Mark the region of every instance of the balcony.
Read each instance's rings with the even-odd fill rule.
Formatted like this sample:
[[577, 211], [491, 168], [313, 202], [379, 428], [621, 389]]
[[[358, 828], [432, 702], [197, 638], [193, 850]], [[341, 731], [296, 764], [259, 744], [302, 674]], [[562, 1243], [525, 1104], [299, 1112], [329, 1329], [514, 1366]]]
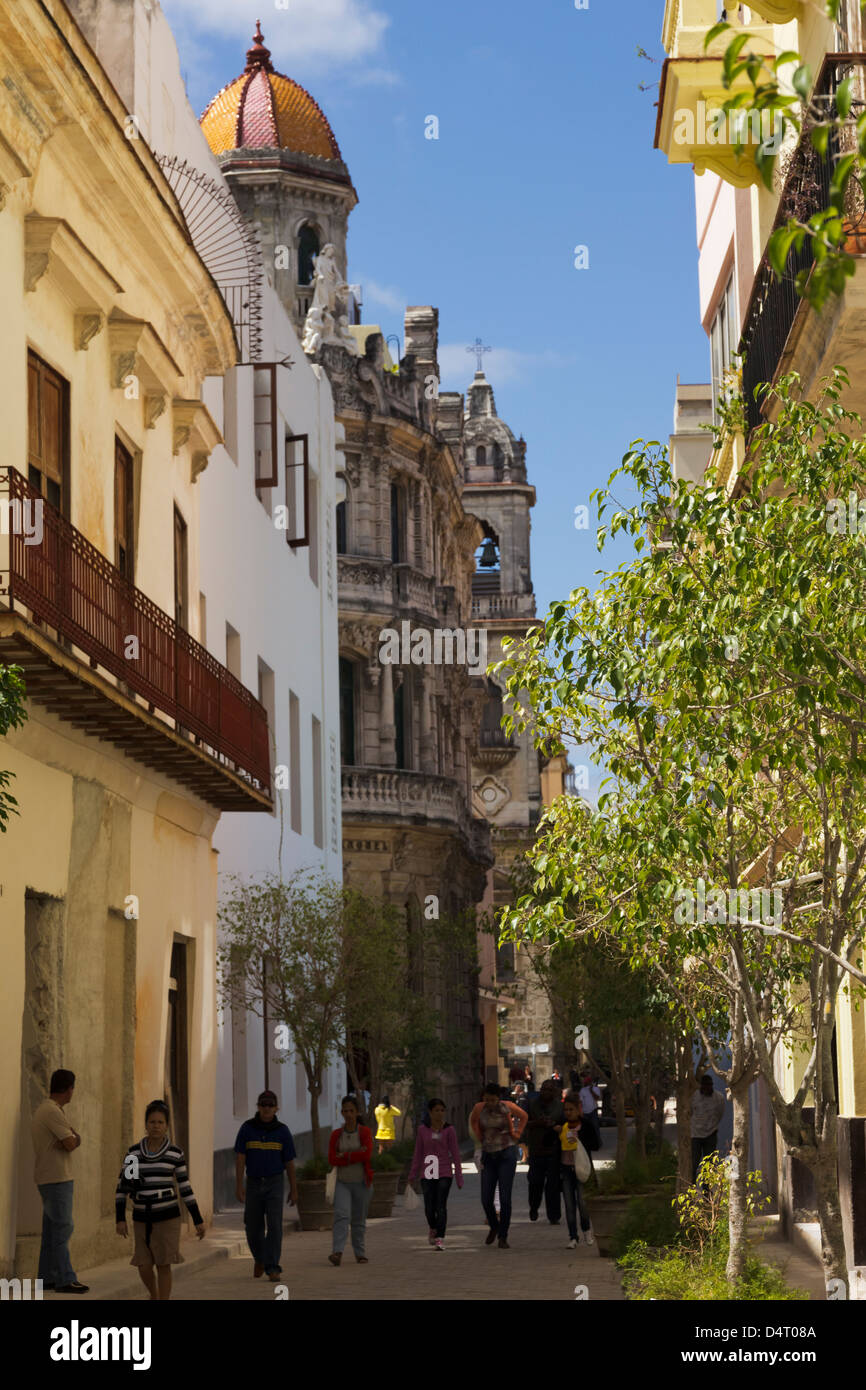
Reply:
[[400, 563], [393, 566], [393, 602], [396, 609], [420, 612], [434, 617], [438, 616], [436, 607], [437, 589], [435, 578], [424, 573], [405, 563]]
[[489, 829], [485, 823], [470, 815], [465, 798], [457, 782], [453, 778], [414, 771], [356, 767], [344, 767], [342, 774], [342, 807], [344, 822], [349, 818], [367, 817], [373, 820], [392, 820], [407, 823], [433, 822], [450, 824], [466, 839], [473, 857], [492, 862]]
[[516, 756], [518, 746], [513, 737], [507, 734], [503, 728], [486, 728], [482, 727], [479, 731], [478, 743], [473, 756], [473, 762], [488, 771], [493, 771], [506, 765]]
[[505, 619], [510, 620], [525, 618], [532, 620], [535, 616], [534, 594], [495, 593], [483, 594], [473, 593], [471, 604], [471, 615], [473, 620]]
[[[839, 300], [818, 314], [796, 293], [795, 278], [800, 271], [809, 271], [814, 261], [809, 237], [799, 251], [791, 250], [781, 282], [777, 279], [765, 253], [758, 268], [745, 318], [740, 353], [744, 356], [743, 389], [749, 431], [763, 422], [766, 412], [753, 396], [757, 383], [771, 382], [792, 369], [800, 371], [805, 389], [839, 363], [850, 368], [852, 391], [845, 403], [862, 413], [866, 404], [866, 371], [861, 366], [863, 325], [866, 312], [866, 274], [860, 262]], [[814, 150], [807, 130], [802, 137], [791, 160], [773, 229], [785, 224], [792, 216], [803, 222], [828, 205], [833, 163], [842, 151], [832, 142], [825, 158]], [[827, 55], [816, 83], [813, 102], [834, 109], [836, 89], [844, 78], [859, 75], [859, 87], [862, 94], [866, 57], [858, 55]], [[862, 261], [864, 208], [861, 198], [848, 209], [849, 236], [848, 249]], [[856, 118], [865, 107], [862, 99], [853, 102], [852, 118]]]
[[[736, 187], [748, 187], [761, 181], [754, 153], [763, 138], [772, 133], [768, 117], [763, 125], [761, 111], [722, 112], [723, 103], [740, 91], [751, 92], [752, 86], [746, 74], [741, 74], [727, 90], [722, 83], [723, 55], [737, 28], [744, 28], [750, 36], [748, 49], [755, 53], [774, 57], [777, 47], [772, 23], [742, 25], [733, 15], [728, 19], [732, 29], [716, 37], [705, 52], [705, 35], [717, 21], [717, 0], [669, 0], [665, 18], [663, 42], [670, 55], [663, 64], [654, 145], [664, 151], [670, 164], [693, 165], [698, 176], [709, 170]], [[783, 8], [768, 5], [754, 9]]]
[[[14, 467], [0, 468], [0, 660], [23, 667], [28, 697], [90, 735], [110, 741], [129, 756], [177, 780], [219, 810], [271, 810], [268, 720], [263, 706], [187, 632], [131, 583], [73, 526], [33, 490]], [[41, 503], [42, 532], [38, 542], [29, 543], [19, 519], [24, 503]]]

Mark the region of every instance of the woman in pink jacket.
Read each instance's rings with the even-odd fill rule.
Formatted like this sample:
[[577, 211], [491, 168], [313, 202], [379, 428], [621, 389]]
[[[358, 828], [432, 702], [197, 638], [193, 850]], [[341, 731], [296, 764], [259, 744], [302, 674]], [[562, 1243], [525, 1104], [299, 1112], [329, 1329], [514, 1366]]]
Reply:
[[420, 1176], [429, 1231], [428, 1240], [437, 1250], [443, 1250], [447, 1219], [447, 1201], [452, 1182], [452, 1176], [456, 1176], [458, 1188], [462, 1188], [463, 1180], [458, 1144], [454, 1126], [445, 1122], [446, 1109], [444, 1101], [435, 1097], [427, 1102], [431, 1125], [419, 1124], [417, 1132], [415, 1150], [408, 1180], [413, 1183]]

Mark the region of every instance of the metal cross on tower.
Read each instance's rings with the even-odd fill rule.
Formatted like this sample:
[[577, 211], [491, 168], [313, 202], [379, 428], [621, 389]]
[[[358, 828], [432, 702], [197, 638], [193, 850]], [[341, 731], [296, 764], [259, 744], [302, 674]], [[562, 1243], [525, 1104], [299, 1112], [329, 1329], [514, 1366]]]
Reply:
[[482, 340], [478, 336], [475, 341], [474, 345], [468, 346], [466, 350], [469, 353], [475, 353], [477, 361], [477, 372], [483, 371], [483, 354], [491, 351], [492, 347], [482, 345]]

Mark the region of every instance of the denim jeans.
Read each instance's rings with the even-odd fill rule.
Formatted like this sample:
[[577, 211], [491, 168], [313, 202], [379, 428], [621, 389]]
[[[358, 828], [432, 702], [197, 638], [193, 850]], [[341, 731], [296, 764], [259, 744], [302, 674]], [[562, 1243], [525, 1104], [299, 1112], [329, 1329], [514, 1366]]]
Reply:
[[[507, 1237], [510, 1225], [512, 1190], [518, 1155], [518, 1147], [512, 1144], [508, 1148], [492, 1153], [485, 1152], [482, 1156], [481, 1187], [481, 1201], [490, 1229], [503, 1239]], [[494, 1202], [497, 1183], [499, 1187], [500, 1213], [497, 1219]]]
[[39, 1262], [38, 1276], [46, 1284], [53, 1283], [57, 1288], [76, 1282], [76, 1276], [70, 1261], [68, 1246], [74, 1228], [72, 1216], [73, 1204], [73, 1180], [38, 1185], [43, 1207], [42, 1235]]
[[561, 1218], [560, 1181], [560, 1149], [559, 1144], [551, 1154], [529, 1155], [528, 1176], [529, 1202], [530, 1212], [538, 1212], [543, 1192], [547, 1219], [552, 1222], [558, 1222]]
[[367, 1212], [372, 1188], [368, 1187], [364, 1181], [348, 1183], [341, 1181], [338, 1176], [335, 1187], [333, 1230], [333, 1253], [341, 1253], [345, 1247], [350, 1225], [352, 1247], [356, 1257], [364, 1256]]
[[441, 1177], [434, 1179], [421, 1179], [421, 1183], [424, 1200], [425, 1212], [429, 1228], [435, 1232], [436, 1237], [444, 1239], [447, 1223], [447, 1201], [452, 1183], [452, 1177]]
[[246, 1178], [246, 1191], [244, 1213], [244, 1221], [247, 1241], [255, 1262], [263, 1265], [266, 1273], [281, 1272], [280, 1260], [282, 1237], [284, 1182], [282, 1173], [262, 1178]]
[[561, 1164], [561, 1174], [562, 1194], [570, 1239], [577, 1239], [577, 1215], [579, 1211], [581, 1229], [584, 1233], [590, 1230], [591, 1222], [583, 1201], [582, 1183], [577, 1179], [575, 1168], [570, 1165]]
[[698, 1170], [703, 1159], [718, 1151], [718, 1134], [716, 1130], [711, 1135], [700, 1138], [692, 1138], [692, 1156], [693, 1182], [697, 1181]]

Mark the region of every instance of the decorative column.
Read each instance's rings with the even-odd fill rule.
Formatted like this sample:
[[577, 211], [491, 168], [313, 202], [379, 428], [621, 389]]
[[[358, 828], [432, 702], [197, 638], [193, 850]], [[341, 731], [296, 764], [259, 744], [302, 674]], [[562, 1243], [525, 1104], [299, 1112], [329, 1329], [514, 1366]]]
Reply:
[[394, 768], [396, 757], [396, 732], [394, 712], [394, 697], [393, 668], [390, 663], [384, 663], [382, 669], [380, 715], [380, 766]]
[[431, 710], [431, 688], [432, 674], [426, 670], [421, 677], [421, 733], [420, 746], [421, 768], [425, 774], [436, 774], [436, 753], [433, 736]]

